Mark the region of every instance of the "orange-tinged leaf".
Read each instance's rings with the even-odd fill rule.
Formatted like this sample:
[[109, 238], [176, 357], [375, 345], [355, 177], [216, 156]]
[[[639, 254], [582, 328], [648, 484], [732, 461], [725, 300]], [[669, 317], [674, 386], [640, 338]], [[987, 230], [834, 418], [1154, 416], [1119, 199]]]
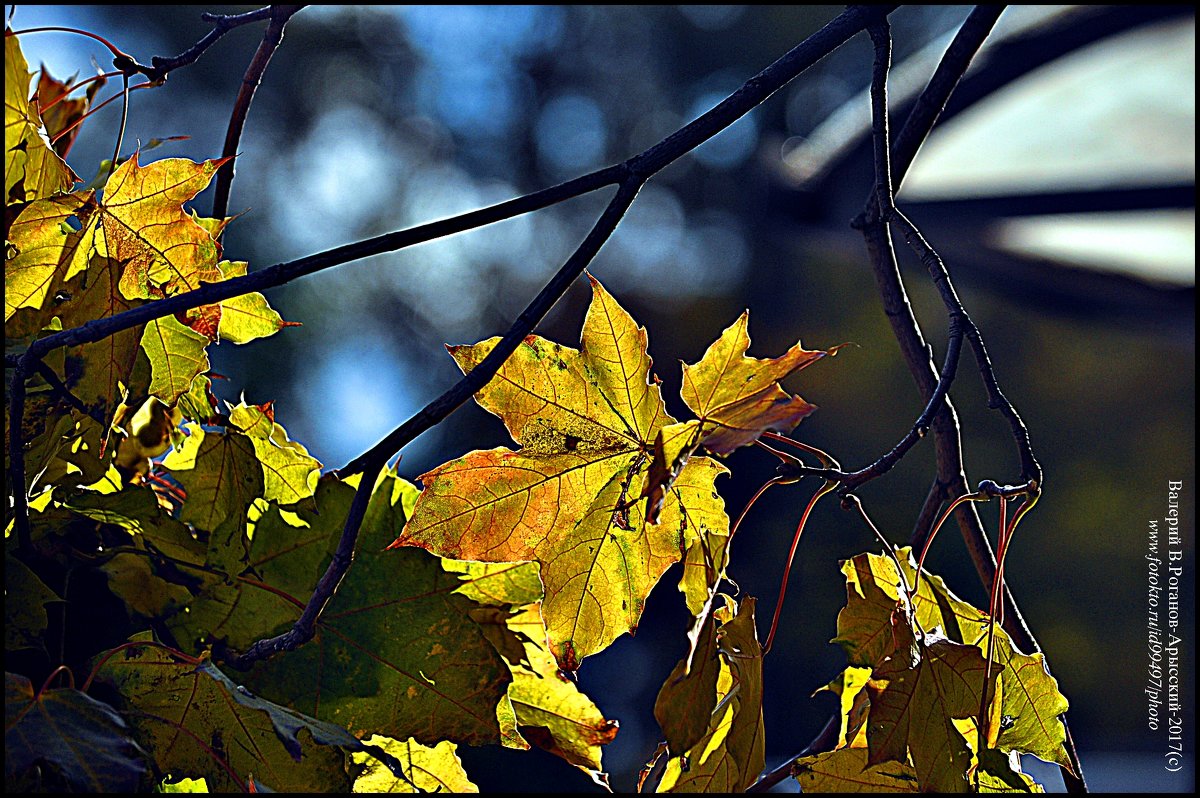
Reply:
[[[545, 590], [543, 609], [552, 649], [562, 668], [576, 670], [581, 659], [604, 648], [623, 632], [636, 630], [646, 595], [669, 566], [702, 534], [724, 533], [729, 523], [712, 483], [725, 469], [707, 458], [693, 458], [678, 476], [677, 487], [666, 497], [658, 524], [647, 521], [639, 497], [657, 432], [675, 421], [666, 412], [646, 349], [646, 334], [593, 278], [593, 300], [586, 317], [579, 351], [530, 335], [476, 398], [484, 408], [500, 416], [521, 448], [516, 452], [503, 448], [469, 453], [420, 477], [425, 487], [396, 546], [417, 544], [445, 557], [496, 562], [539, 561]], [[451, 352], [465, 373], [470, 371], [496, 346], [497, 338], [472, 346], [452, 347]]]
[[196, 163], [184, 158], [163, 159], [141, 167], [136, 154], [116, 169], [105, 185], [103, 198], [90, 231], [97, 253], [125, 265], [120, 284], [124, 297], [150, 299], [168, 296], [197, 288], [204, 282], [220, 282], [222, 276], [217, 264], [221, 249], [208, 231], [183, 209], [183, 204], [203, 190], [227, 158]]
[[64, 95], [70, 85], [54, 78], [43, 62], [40, 72], [36, 91], [35, 100], [49, 137], [53, 142], [54, 151], [64, 159], [70, 150], [80, 130], [78, 123], [85, 115], [94, 97], [107, 81], [104, 77], [93, 78], [83, 97], [69, 98]]
[[749, 312], [744, 312], [709, 348], [697, 365], [683, 364], [682, 398], [702, 423], [701, 443], [710, 451], [719, 454], [728, 454], [736, 448], [753, 442], [766, 430], [788, 432], [816, 408], [799, 397], [785, 393], [777, 382], [825, 356], [827, 352], [805, 350], [798, 343], [779, 358], [761, 359], [746, 356], [750, 341], [747, 330]]
[[5, 186], [6, 204], [32, 201], [70, 190], [79, 179], [53, 148], [35, 102], [29, 101], [30, 73], [16, 36], [5, 35]]

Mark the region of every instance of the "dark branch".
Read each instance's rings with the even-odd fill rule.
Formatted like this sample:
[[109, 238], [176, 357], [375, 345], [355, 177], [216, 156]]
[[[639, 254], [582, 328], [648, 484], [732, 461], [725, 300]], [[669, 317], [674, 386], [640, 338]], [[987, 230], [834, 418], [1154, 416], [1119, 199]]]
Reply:
[[234, 297], [283, 285], [295, 279], [370, 256], [393, 251], [490, 224], [544, 208], [618, 182], [622, 171], [621, 167], [610, 167], [544, 190], [456, 216], [349, 244], [282, 264], [278, 264], [242, 277], [206, 285], [188, 292], [154, 302], [39, 339], [31, 345], [25, 356], [38, 359], [56, 348], [97, 342], [117, 333], [169, 315]]
[[142, 74], [152, 82], [157, 83], [163, 81], [171, 71], [194, 63], [208, 49], [229, 31], [242, 25], [272, 18], [274, 7], [268, 6], [254, 11], [233, 15], [221, 15], [204, 12], [200, 17], [205, 21], [213, 23], [214, 28], [187, 50], [174, 57], [166, 57], [154, 56], [151, 60], [152, 66], [147, 67], [128, 55], [120, 55], [113, 59], [114, 66], [129, 76], [136, 74]]
[[80, 399], [73, 394], [62, 382], [54, 371], [42, 361], [35, 361], [34, 368], [37, 372], [49, 385], [53, 391], [79, 412], [96, 420], [102, 427], [106, 424], [106, 420], [87, 408]]
[[289, 19], [303, 7], [298, 5], [279, 5], [270, 7], [270, 22], [255, 54], [244, 75], [229, 123], [222, 153], [222, 157], [231, 159], [219, 168], [217, 175], [212, 216], [220, 221], [226, 217], [231, 186], [235, 173], [235, 161], [241, 136], [253, 97], [272, 56], [281, 43], [285, 27]]

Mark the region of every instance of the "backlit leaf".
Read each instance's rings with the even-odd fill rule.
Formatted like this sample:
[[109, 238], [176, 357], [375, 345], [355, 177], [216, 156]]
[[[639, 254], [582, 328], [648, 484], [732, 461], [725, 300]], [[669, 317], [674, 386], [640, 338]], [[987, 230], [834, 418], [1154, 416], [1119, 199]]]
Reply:
[[655, 703], [654, 712], [669, 749], [673, 753], [686, 752], [702, 739], [708, 729], [711, 716], [718, 700], [717, 684], [721, 669], [721, 659], [718, 654], [716, 621], [710, 609], [701, 620], [695, 648], [675, 666], [660, 690]]
[[[437, 558], [418, 550], [382, 551], [395, 534], [394, 528], [365, 523], [360, 532], [356, 561], [318, 622], [315, 640], [286, 656], [259, 664], [248, 678], [261, 694], [298, 710], [351, 729], [375, 731], [397, 739], [413, 738], [429, 746], [443, 740], [481, 744], [499, 742], [496, 706], [505, 699], [510, 672], [469, 613], [479, 605], [454, 591], [461, 585], [457, 574], [447, 573]], [[290, 523], [257, 521], [250, 554], [257, 581], [270, 586], [268, 591], [244, 582], [239, 593], [260, 590], [261, 600], [229, 602], [227, 628], [236, 629], [253, 614], [294, 623], [328, 560], [312, 569], [321, 534], [326, 535], [325, 552], [336, 546], [355, 491], [348, 485], [328, 476], [322, 483], [315, 510], [299, 504]], [[302, 546], [307, 553], [271, 558], [270, 552], [286, 555], [292, 546]], [[386, 476], [376, 488], [392, 494]]]
[[891, 793], [922, 792], [914, 769], [909, 765], [898, 762], [886, 762], [869, 766], [867, 748], [852, 747], [800, 758], [793, 766], [793, 771], [803, 793], [864, 793], [887, 792]]
[[[1002, 749], [1034, 754], [1043, 760], [1070, 767], [1065, 748], [1065, 729], [1058, 717], [1067, 711], [1068, 700], [1059, 692], [1057, 682], [1048, 672], [1043, 654], [1025, 655], [1017, 649], [1002, 628], [996, 626], [993, 674], [999, 672], [998, 692], [1002, 702], [995, 716], [1007, 715], [1013, 722], [1000, 730], [993, 723], [993, 744]], [[842, 564], [847, 577], [848, 603], [839, 613], [837, 642], [842, 644], [853, 664], [873, 665], [890, 645], [891, 625], [890, 616], [900, 598], [899, 579], [892, 558], [871, 554], [860, 555]], [[914, 602], [917, 623], [925, 630], [942, 629], [949, 640], [973, 645], [986, 655], [988, 615], [958, 598], [939, 576], [924, 573]], [[909, 587], [915, 584], [916, 569], [909, 548], [898, 551]]]
[[701, 443], [711, 452], [725, 454], [754, 441], [767, 429], [787, 433], [816, 408], [799, 397], [785, 393], [777, 383], [785, 377], [825, 356], [827, 352], [804, 350], [798, 343], [777, 359], [757, 359], [746, 355], [750, 342], [748, 334], [748, 312], [744, 312], [708, 349], [700, 361], [693, 365], [684, 364], [681, 396], [701, 422]]
[[112, 683], [130, 705], [129, 717], [138, 739], [154, 759], [160, 771], [203, 775], [213, 791], [245, 790], [243, 781], [249, 773], [278, 791], [348, 791], [351, 782], [344, 765], [344, 754], [335, 745], [358, 751], [362, 745], [342, 728], [321, 722], [263, 700], [233, 682], [209, 661], [188, 662], [157, 646], [135, 645], [108, 659], [98, 677]]
[[894, 626], [895, 647], [874, 670], [867, 687], [871, 703], [867, 735], [869, 753], [868, 762], [873, 765], [888, 761], [907, 762], [910, 755], [922, 789], [944, 792], [965, 792], [969, 789], [966, 775], [971, 765], [971, 753], [966, 741], [951, 720], [978, 716], [986, 662], [976, 646], [955, 643], [937, 634], [927, 634], [923, 640], [916, 639], [906, 621], [900, 618]]
[[353, 791], [360, 793], [478, 793], [478, 787], [470, 781], [456, 752], [457, 747], [454, 743], [443, 741], [431, 747], [422, 745], [410, 739], [402, 741], [376, 735], [365, 742], [382, 748], [396, 758], [401, 764], [403, 775], [399, 776], [377, 759], [366, 753], [354, 753], [354, 763], [364, 766], [363, 772], [354, 782]]
[[865, 730], [870, 705], [865, 688], [871, 674], [871, 669], [849, 666], [840, 675], [828, 684], [820, 688], [816, 692], [829, 691], [838, 697], [841, 718], [838, 743], [837, 748], [856, 747], [866, 748]]
[[146, 325], [140, 345], [148, 357], [151, 368], [150, 394], [158, 398], [168, 405], [174, 405], [180, 397], [190, 389], [194, 378], [208, 370], [209, 364], [206, 348], [209, 342], [205, 337], [184, 326], [173, 317], [164, 317], [150, 322]]
[[30, 81], [31, 75], [16, 36], [5, 35], [5, 42], [5, 185], [6, 205], [13, 202], [27, 202], [46, 197], [58, 192], [69, 191], [79, 179], [52, 147], [36, 104], [29, 99]]
[[263, 465], [258, 460], [254, 445], [249, 437], [233, 430], [225, 433], [209, 432], [193, 424], [184, 441], [168, 454], [162, 463], [184, 487], [188, 496], [181, 513], [181, 519], [211, 533], [228, 521], [239, 533], [244, 532], [245, 513], [255, 498], [262, 496], [265, 482]]
[[[19, 309], [28, 308], [36, 311], [45, 308], [51, 293], [87, 266], [86, 253], [79, 250], [79, 238], [73, 234], [72, 219], [76, 226], [81, 224], [76, 214], [84, 212], [90, 199], [89, 192], [80, 195], [72, 194], [34, 201], [21, 210], [10, 226], [8, 238], [16, 253], [5, 261], [5, 321], [8, 334], [8, 323]], [[29, 322], [30, 332], [36, 332], [47, 323], [53, 309], [47, 308], [37, 317], [40, 323]]]
[[[728, 522], [711, 482], [725, 469], [705, 458], [692, 458], [677, 480], [700, 505], [689, 505], [678, 490], [666, 497], [658, 524], [648, 523], [639, 496], [659, 429], [675, 421], [666, 413], [646, 349], [646, 334], [593, 278], [593, 300], [585, 319], [580, 351], [529, 336], [476, 399], [486, 409], [500, 416], [522, 449], [515, 452], [504, 448], [473, 452], [421, 476], [425, 488], [404, 531], [393, 546], [419, 545], [445, 557], [496, 562], [539, 561], [546, 595], [542, 609], [555, 655], [562, 668], [575, 671], [581, 659], [602, 649], [622, 633], [635, 630], [647, 595], [666, 569], [700, 536], [724, 532]], [[464, 372], [469, 372], [494, 348], [499, 338], [450, 350]]]
[[755, 599], [746, 597], [734, 616], [732, 606], [716, 611], [717, 617], [722, 623], [718, 630], [720, 673], [717, 683], [718, 702], [710, 717], [708, 729], [699, 742], [686, 752], [669, 760], [658, 788], [658, 792], [700, 792], [731, 793], [742, 792], [755, 782], [765, 766], [765, 743], [762, 713], [762, 650], [756, 638], [754, 619]]
[[197, 163], [181, 158], [162, 159], [141, 167], [136, 154], [116, 169], [105, 185], [103, 201], [99, 203], [89, 226], [83, 232], [99, 255], [124, 264], [120, 285], [122, 295], [129, 299], [153, 299], [199, 288], [202, 282], [218, 282], [223, 278], [217, 266], [220, 248], [209, 233], [182, 206], [206, 187], [225, 159]]
[[[295, 326], [297, 322], [285, 322], [277, 312], [269, 306], [266, 299], [261, 293], [254, 292], [224, 300], [220, 304], [220, 311], [217, 332], [221, 340], [227, 340], [237, 344], [243, 344], [256, 339], [270, 336], [287, 326]], [[225, 280], [243, 276], [247, 273], [247, 263], [222, 261], [219, 265]]]
[[319, 476], [320, 462], [309, 455], [306, 448], [299, 442], [290, 440], [286, 431], [263, 407], [243, 403], [230, 409], [229, 420], [231, 425], [249, 438], [262, 468], [264, 486], [261, 495], [265, 500], [289, 505], [312, 496]]

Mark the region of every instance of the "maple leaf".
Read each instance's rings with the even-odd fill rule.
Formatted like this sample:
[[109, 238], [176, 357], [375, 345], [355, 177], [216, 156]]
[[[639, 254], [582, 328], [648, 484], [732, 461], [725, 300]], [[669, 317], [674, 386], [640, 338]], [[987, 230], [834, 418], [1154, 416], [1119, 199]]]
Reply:
[[[1011, 724], [989, 723], [990, 744], [1004, 751], [1014, 750], [1035, 755], [1048, 762], [1070, 767], [1065, 745], [1065, 729], [1058, 717], [1067, 711], [1068, 703], [1048, 671], [1043, 654], [1026, 655], [1019, 650], [1002, 628], [996, 626], [993, 674], [999, 673], [991, 713], [996, 717], [1009, 716]], [[891, 642], [891, 614], [900, 598], [899, 578], [892, 558], [866, 553], [843, 563], [842, 569], [847, 578], [848, 601], [838, 616], [838, 634], [834, 641], [843, 645], [852, 664], [871, 667], [886, 654]], [[971, 645], [986, 655], [989, 620], [987, 614], [957, 597], [939, 576], [923, 572], [917, 595], [912, 600], [916, 621], [923, 630], [941, 629], [950, 640]], [[910, 548], [900, 548], [897, 553], [903, 565], [907, 585], [915, 584], [916, 569]]]
[[433, 746], [424, 746], [411, 739], [402, 741], [374, 734], [364, 742], [370, 745], [378, 746], [398, 760], [403, 774], [398, 775], [384, 763], [365, 752], [353, 753], [353, 762], [365, 768], [354, 782], [353, 793], [478, 793], [478, 788], [469, 778], [457, 754], [457, 745], [445, 740]]
[[[513, 679], [507, 692], [513, 709], [510, 736], [504, 741], [508, 747], [527, 748], [531, 742], [580, 768], [599, 784], [607, 784], [601, 761], [602, 747], [616, 738], [618, 723], [607, 718], [573, 681], [559, 672], [557, 663], [549, 650], [545, 625], [541, 613], [542, 586], [536, 563], [502, 564], [462, 561], [442, 560], [447, 571], [463, 573], [462, 586], [456, 591], [482, 604], [505, 611], [498, 622], [508, 634], [509, 642], [498, 641], [495, 634], [488, 636], [509, 663]], [[506, 654], [512, 643], [516, 644], [513, 654]]]
[[[247, 677], [247, 686], [274, 702], [354, 730], [368, 729], [402, 741], [410, 737], [427, 746], [446, 739], [473, 744], [500, 742], [497, 708], [511, 680], [509, 671], [471, 614], [479, 605], [454, 591], [460, 586], [459, 574], [447, 572], [437, 558], [416, 549], [382, 552], [398, 531], [390, 519], [401, 514], [406, 491], [393, 473], [383, 474], [360, 532], [356, 562], [319, 618], [314, 641], [289, 655], [259, 664]], [[209, 565], [229, 573], [234, 584], [209, 586], [184, 614], [172, 618], [172, 629], [191, 642], [201, 637], [244, 646], [261, 635], [277, 633], [293, 625], [327, 566], [341, 534], [354, 494], [352, 486], [329, 475], [320, 480], [312, 508], [303, 503], [287, 511], [274, 504], [253, 522], [253, 538], [240, 564], [209, 550]]]
[[735, 611], [731, 599], [726, 606], [714, 611], [714, 616], [720, 623], [717, 632], [717, 655], [720, 670], [716, 684], [716, 700], [703, 736], [689, 749], [669, 759], [657, 792], [690, 792], [741, 793], [754, 783], [765, 766], [765, 741], [762, 711], [762, 670], [763, 654], [756, 636], [754, 616], [756, 600], [747, 596]]
[[69, 191], [79, 179], [52, 146], [36, 102], [31, 102], [27, 94], [30, 84], [31, 75], [16, 36], [10, 35], [6, 27], [5, 46], [5, 169], [5, 187], [6, 203], [27, 202], [47, 197], [58, 192]]
[[800, 758], [793, 764], [793, 773], [800, 785], [802, 793], [873, 793], [880, 792], [903, 793], [922, 793], [916, 773], [910, 765], [894, 762], [868, 765], [868, 750], [863, 747], [851, 747]]
[[[581, 659], [602, 649], [624, 632], [635, 630], [647, 595], [659, 578], [698, 539], [727, 530], [728, 520], [712, 482], [727, 469], [709, 458], [692, 458], [680, 472], [657, 523], [649, 522], [637, 497], [650, 462], [652, 447], [660, 429], [675, 422], [665, 410], [656, 379], [651, 379], [646, 333], [593, 277], [593, 295], [577, 350], [529, 335], [475, 400], [503, 420], [521, 450], [502, 448], [470, 453], [419, 477], [425, 487], [402, 534], [392, 546], [418, 545], [444, 557], [495, 562], [538, 561], [545, 590], [543, 609], [552, 650], [563, 669], [575, 671]], [[495, 347], [498, 337], [477, 344], [449, 349], [464, 372], [469, 372]]]
[[[40, 115], [56, 153], [63, 158], [67, 156], [81, 128], [78, 123], [85, 115], [95, 96], [108, 81], [100, 74], [90, 82], [83, 97], [70, 98], [65, 95], [70, 86], [65, 82], [55, 79], [43, 62], [41, 67], [34, 101], [39, 109]], [[74, 82], [74, 76], [69, 81]]]
[[[777, 359], [759, 359], [746, 356], [750, 344], [747, 311], [723, 332], [695, 365], [683, 364], [682, 398], [699, 419], [668, 426], [661, 431], [654, 444], [652, 463], [641, 495], [647, 499], [647, 514], [651, 521], [656, 521], [663, 499], [692, 454], [701, 447], [714, 454], [725, 455], [739, 447], [753, 443], [766, 431], [790, 432], [805, 417], [815, 410], [816, 406], [783, 391], [778, 381], [841, 348], [811, 351], [803, 349], [798, 343]], [[719, 546], [709, 553], [708, 571], [723, 575], [725, 550]], [[689, 593], [689, 608], [697, 615], [698, 604], [693, 595], [702, 592], [694, 590]]]
[[717, 630], [716, 621], [711, 605], [701, 619], [694, 646], [689, 650], [689, 655], [676, 664], [660, 690], [655, 703], [654, 712], [669, 750], [677, 754], [688, 751], [700, 741], [708, 730], [710, 718], [718, 700], [717, 684], [721, 671], [721, 660], [717, 654]]
[[[868, 763], [874, 765], [889, 761], [907, 762], [910, 755], [922, 788], [942, 792], [967, 792], [968, 786], [966, 775], [971, 766], [971, 752], [966, 740], [953, 724], [952, 719], [978, 716], [985, 672], [985, 660], [977, 647], [953, 642], [939, 634], [927, 633], [922, 641], [917, 639], [902, 610], [898, 610], [894, 625], [895, 648], [875, 668], [867, 687], [871, 703], [867, 735], [869, 752]], [[993, 671], [988, 684], [993, 684], [998, 672]]]
[[6, 792], [51, 790], [95, 792], [134, 792], [144, 785], [148, 772], [144, 751], [129, 738], [129, 729], [124, 719], [114, 708], [75, 689], [53, 689], [36, 692], [26, 676], [5, 672], [5, 762]]
[[778, 384], [780, 380], [834, 351], [807, 351], [798, 343], [781, 356], [773, 359], [757, 359], [746, 355], [750, 342], [748, 334], [748, 311], [744, 313], [711, 345], [696, 365], [683, 364], [682, 398], [700, 421], [699, 441], [708, 451], [722, 455], [753, 442], [765, 431], [789, 432], [817, 408], [797, 396], [786, 394]]
[[[182, 206], [204, 188], [223, 161], [194, 162], [184, 159], [168, 159], [141, 166], [136, 154], [112, 174], [99, 201], [91, 190], [31, 202], [15, 219], [8, 235], [16, 256], [5, 262], [6, 334], [29, 339], [56, 317], [63, 330], [117, 314], [150, 300], [197, 288], [204, 282], [218, 282], [226, 277], [218, 263], [220, 248], [209, 229], [220, 232], [220, 225], [204, 224]], [[214, 320], [211, 332], [185, 314], [183, 320], [164, 319], [116, 333], [100, 342], [69, 348], [61, 380], [93, 415], [112, 414], [125, 396], [152, 393], [170, 404], [187, 391], [194, 376], [208, 369], [204, 347], [218, 336], [219, 322]], [[257, 293], [229, 300], [232, 316], [221, 331], [228, 339], [243, 342], [286, 326]], [[244, 273], [244, 264], [229, 264], [229, 277]], [[187, 327], [198, 327], [201, 337]]]
[[[121, 655], [109, 658], [99, 671], [99, 678], [114, 685], [134, 711], [127, 713], [140, 744], [151, 753], [161, 772], [203, 774], [216, 792], [243, 788], [233, 775], [252, 774], [278, 791], [348, 791], [351, 782], [344, 768], [345, 754], [340, 750], [361, 751], [364, 745], [342, 728], [303, 715], [259, 698], [241, 685], [236, 685], [209, 661], [183, 659], [160, 647], [144, 645], [127, 648]], [[134, 637], [138, 642], [149, 642], [149, 632]]]

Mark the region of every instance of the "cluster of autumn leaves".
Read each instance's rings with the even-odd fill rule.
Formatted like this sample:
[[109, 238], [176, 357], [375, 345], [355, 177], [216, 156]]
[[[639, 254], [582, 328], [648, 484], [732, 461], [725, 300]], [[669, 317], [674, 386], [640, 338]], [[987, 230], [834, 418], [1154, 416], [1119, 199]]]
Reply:
[[[756, 637], [753, 598], [733, 599], [719, 591], [729, 561], [729, 518], [714, 482], [729, 470], [716, 458], [755, 441], [764, 430], [791, 431], [814, 407], [781, 389], [778, 381], [828, 354], [796, 346], [776, 359], [749, 358], [746, 314], [724, 331], [696, 365], [683, 365], [682, 399], [696, 419], [680, 422], [667, 414], [647, 350], [646, 333], [594, 278], [579, 350], [530, 335], [475, 399], [502, 419], [519, 447], [474, 451], [420, 476], [421, 491], [389, 469], [378, 477], [359, 536], [356, 561], [322, 615], [312, 642], [232, 676], [218, 668], [222, 655], [292, 627], [329, 563], [358, 482], [330, 474], [276, 422], [271, 405], [219, 406], [209, 387], [206, 347], [217, 340], [245, 343], [288, 326], [259, 294], [248, 294], [53, 352], [45, 361], [52, 374], [31, 377], [19, 430], [24, 457], [28, 500], [33, 555], [6, 539], [6, 640], [8, 651], [47, 650], [48, 609], [70, 597], [47, 583], [42, 559], [70, 569], [95, 569], [145, 632], [92, 658], [87, 684], [38, 688], [23, 674], [6, 674], [6, 784], [106, 791], [144, 788], [152, 779], [200, 777], [213, 790], [472, 790], [455, 750], [458, 744], [546, 748], [603, 782], [602, 751], [618, 728], [570, 678], [580, 662], [636, 628], [647, 596], [671, 566], [682, 561], [679, 586], [694, 620], [688, 654], [668, 677], [655, 708], [668, 747], [658, 790], [742, 791], [764, 770], [762, 652]], [[842, 727], [837, 750], [798, 761], [795, 773], [806, 790], [1031, 790], [1014, 752], [1063, 763], [1062, 699], [1040, 656], [1022, 655], [1000, 631], [982, 734], [979, 725], [987, 619], [930, 576], [911, 597], [912, 565], [902, 577], [889, 557], [862, 555], [845, 564], [849, 595], [837, 628], [851, 665], [827, 687], [842, 703]], [[15, 35], [5, 37], [6, 345], [18, 352], [40, 337], [246, 273], [247, 264], [223, 260], [219, 237], [228, 221], [201, 218], [183, 206], [205, 188], [222, 162], [166, 159], [142, 165], [136, 154], [85, 190], [62, 158], [88, 107], [44, 71], [30, 99], [30, 75]], [[130, 421], [151, 401], [169, 409], [171, 449], [147, 477], [118, 471], [117, 452], [139, 434]], [[495, 339], [450, 350], [466, 373], [496, 345]]]

